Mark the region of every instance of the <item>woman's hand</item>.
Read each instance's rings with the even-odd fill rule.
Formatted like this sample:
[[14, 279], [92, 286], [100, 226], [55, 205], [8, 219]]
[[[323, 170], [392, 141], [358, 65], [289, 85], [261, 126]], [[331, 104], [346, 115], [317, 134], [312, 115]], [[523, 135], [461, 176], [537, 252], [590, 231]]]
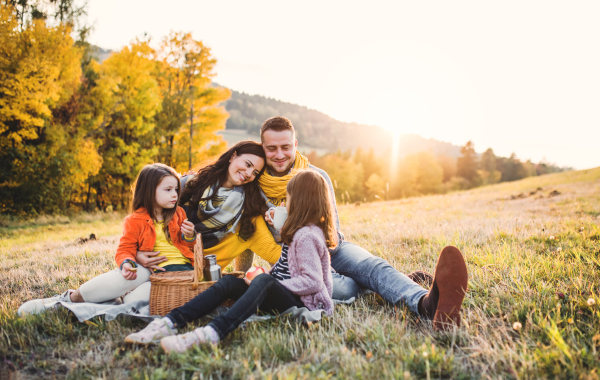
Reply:
[[160, 253], [160, 251], [153, 252], [143, 251], [137, 251], [135, 260], [138, 264], [143, 266], [149, 269], [153, 269], [163, 271], [165, 271], [165, 269], [157, 265], [163, 262], [168, 261], [167, 257], [163, 256], [158, 256]]
[[247, 283], [245, 284], [250, 285], [251, 281], [252, 280], [250, 280], [245, 276], [244, 275], [243, 280]]
[[186, 219], [182, 224], [181, 227], [181, 231], [187, 239], [192, 239], [196, 236], [195, 233], [195, 227], [193, 223]]
[[126, 280], [133, 281], [133, 280], [137, 279], [137, 268], [133, 268], [133, 265], [128, 262], [122, 265], [121, 273]]

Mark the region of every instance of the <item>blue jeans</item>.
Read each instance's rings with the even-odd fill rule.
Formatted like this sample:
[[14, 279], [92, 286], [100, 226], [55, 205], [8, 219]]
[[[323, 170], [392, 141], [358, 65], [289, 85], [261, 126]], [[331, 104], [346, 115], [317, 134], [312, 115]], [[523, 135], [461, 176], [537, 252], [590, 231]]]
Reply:
[[334, 294], [341, 295], [347, 299], [360, 293], [360, 286], [377, 293], [390, 303], [395, 304], [401, 302], [407, 305], [409, 309], [418, 315], [418, 305], [421, 298], [429, 292], [395, 269], [384, 259], [374, 256], [364, 249], [354, 244], [343, 241], [336, 253], [331, 256], [331, 266], [339, 274], [346, 277], [342, 282], [334, 277]]

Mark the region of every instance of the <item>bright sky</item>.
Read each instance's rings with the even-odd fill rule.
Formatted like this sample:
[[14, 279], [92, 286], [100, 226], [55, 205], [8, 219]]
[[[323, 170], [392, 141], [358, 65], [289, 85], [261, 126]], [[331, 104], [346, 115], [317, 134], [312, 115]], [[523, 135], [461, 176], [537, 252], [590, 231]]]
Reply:
[[594, 1], [389, 1], [220, 1], [90, 0], [89, 21], [96, 24], [90, 42], [116, 51], [145, 32], [157, 40], [172, 31], [189, 31], [211, 48], [218, 61], [216, 82], [235, 90], [264, 95], [319, 110], [339, 120], [373, 124], [401, 133], [413, 133], [461, 145], [472, 139], [479, 153], [491, 146], [497, 155], [509, 156], [514, 151], [519, 158], [548, 161], [581, 169], [600, 166], [600, 48], [600, 2]]

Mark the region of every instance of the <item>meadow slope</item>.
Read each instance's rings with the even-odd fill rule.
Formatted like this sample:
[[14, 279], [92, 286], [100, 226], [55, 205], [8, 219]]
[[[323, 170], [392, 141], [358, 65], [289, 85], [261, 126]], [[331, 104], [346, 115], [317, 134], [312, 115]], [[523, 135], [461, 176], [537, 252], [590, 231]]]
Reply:
[[[308, 327], [295, 324], [284, 317], [267, 322], [255, 323], [234, 332], [218, 348], [202, 347], [181, 355], [166, 356], [160, 347], [139, 348], [123, 344], [123, 336], [144, 326], [143, 322], [127, 320], [107, 322], [100, 318], [81, 324], [64, 309], [22, 319], [15, 316], [18, 305], [29, 299], [54, 295], [113, 268], [113, 255], [121, 230], [122, 214], [84, 215], [73, 218], [44, 218], [29, 223], [0, 222], [0, 298], [0, 378], [137, 378], [141, 379], [352, 378], [374, 379], [393, 378], [513, 378], [517, 379], [562, 378], [597, 379], [600, 366], [600, 168], [538, 177], [463, 192], [377, 203], [339, 206], [342, 229], [348, 239], [385, 258], [402, 273], [420, 269], [432, 272], [439, 252], [445, 245], [457, 245], [465, 255], [470, 276], [469, 292], [464, 302], [462, 327], [449, 333], [436, 333], [402, 306], [391, 306], [374, 294], [362, 297], [350, 306], [337, 306], [334, 317]], [[99, 239], [79, 245], [75, 239], [94, 232]], [[517, 321], [522, 327], [513, 329]]]

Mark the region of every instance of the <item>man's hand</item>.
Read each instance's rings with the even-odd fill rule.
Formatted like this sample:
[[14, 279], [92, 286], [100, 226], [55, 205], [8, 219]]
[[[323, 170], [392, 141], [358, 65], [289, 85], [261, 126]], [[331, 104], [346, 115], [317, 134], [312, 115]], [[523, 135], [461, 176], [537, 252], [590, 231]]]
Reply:
[[[272, 208], [268, 210], [267, 211], [265, 214], [265, 221], [272, 226], [274, 225], [272, 218], [274, 217], [274, 212], [276, 211]], [[285, 207], [285, 202], [286, 201], [282, 202], [280, 206], [283, 207]]]
[[188, 240], [194, 238], [195, 236], [195, 227], [193, 223], [186, 219], [182, 224], [181, 227], [181, 231]]
[[272, 218], [273, 216], [274, 211], [273, 209], [269, 209], [265, 214], [265, 221], [272, 226], [274, 225]]
[[137, 268], [133, 268], [133, 266], [131, 263], [127, 262], [128, 263], [123, 264], [121, 271], [122, 274], [125, 279], [131, 281], [135, 280], [137, 277]]
[[141, 265], [149, 269], [154, 269], [162, 271], [166, 270], [157, 265], [168, 260], [165, 256], [158, 256], [160, 253], [160, 251], [156, 252], [137, 251], [136, 256], [136, 262]]

